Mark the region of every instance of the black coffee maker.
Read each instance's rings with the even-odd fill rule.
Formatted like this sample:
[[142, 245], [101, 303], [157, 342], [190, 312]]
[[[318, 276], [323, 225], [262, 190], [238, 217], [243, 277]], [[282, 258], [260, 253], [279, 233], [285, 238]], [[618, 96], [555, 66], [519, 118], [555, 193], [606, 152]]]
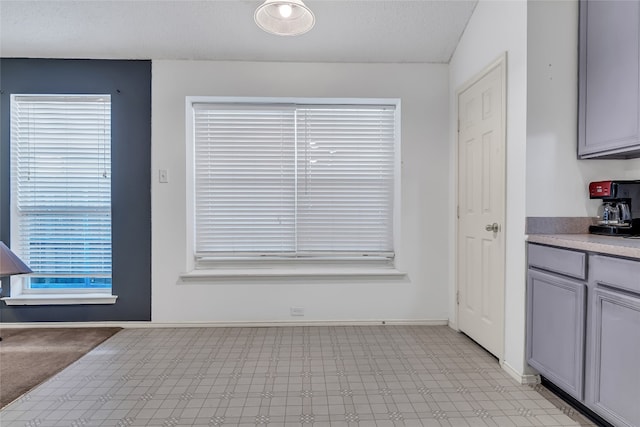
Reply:
[[591, 199], [600, 199], [603, 201], [598, 210], [597, 223], [589, 227], [589, 232], [595, 234], [618, 236], [625, 236], [640, 235], [640, 180], [628, 181], [610, 180], [612, 181], [605, 181], [593, 182], [589, 184], [589, 193]]

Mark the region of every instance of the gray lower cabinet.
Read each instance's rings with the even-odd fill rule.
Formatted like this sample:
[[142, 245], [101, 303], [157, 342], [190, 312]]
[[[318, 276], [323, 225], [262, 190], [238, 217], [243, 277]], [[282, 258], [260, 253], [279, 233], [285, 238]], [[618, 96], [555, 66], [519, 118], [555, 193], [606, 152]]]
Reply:
[[580, 0], [580, 29], [578, 154], [579, 158], [627, 158], [640, 156], [640, 0]]
[[584, 347], [586, 306], [586, 283], [546, 272], [530, 269], [528, 275], [527, 300], [527, 362], [550, 381], [578, 400], [583, 400]]
[[547, 379], [583, 404], [606, 421], [617, 427], [640, 427], [640, 261], [535, 244], [528, 244], [527, 315], [526, 354], [528, 363]]
[[636, 261], [599, 256], [594, 256], [590, 271], [593, 287], [590, 309], [589, 345], [588, 349], [589, 361], [587, 373], [588, 388], [585, 402], [592, 410], [615, 426], [636, 427], [640, 426], [640, 262]]

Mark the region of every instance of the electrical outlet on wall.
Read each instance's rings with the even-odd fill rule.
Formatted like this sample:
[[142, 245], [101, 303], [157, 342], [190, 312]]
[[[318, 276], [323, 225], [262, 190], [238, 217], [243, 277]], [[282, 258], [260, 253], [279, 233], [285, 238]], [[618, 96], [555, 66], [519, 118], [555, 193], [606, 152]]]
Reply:
[[304, 316], [304, 307], [290, 307], [290, 315], [293, 316]]

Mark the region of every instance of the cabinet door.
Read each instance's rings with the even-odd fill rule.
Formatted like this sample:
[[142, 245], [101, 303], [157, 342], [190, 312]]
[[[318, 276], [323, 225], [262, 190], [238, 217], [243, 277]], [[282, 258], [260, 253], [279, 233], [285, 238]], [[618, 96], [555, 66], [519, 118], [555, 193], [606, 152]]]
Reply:
[[586, 287], [585, 283], [530, 269], [528, 275], [527, 300], [527, 362], [546, 378], [578, 400], [583, 400], [585, 318], [586, 298]]
[[612, 157], [626, 157], [635, 152], [634, 156], [639, 155], [640, 148], [640, 2], [623, 0], [603, 1], [584, 1], [580, 2], [580, 72], [579, 101], [579, 136], [578, 153], [580, 157], [584, 158], [608, 155]]
[[640, 427], [640, 296], [598, 288], [594, 291], [592, 322], [590, 336], [591, 366], [587, 405], [606, 420], [617, 426]]

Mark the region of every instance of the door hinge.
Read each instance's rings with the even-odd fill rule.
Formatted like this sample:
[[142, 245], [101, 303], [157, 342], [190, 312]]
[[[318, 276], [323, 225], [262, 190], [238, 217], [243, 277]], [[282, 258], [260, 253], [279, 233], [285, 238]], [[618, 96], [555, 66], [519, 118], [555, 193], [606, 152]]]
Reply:
[[456, 302], [458, 306], [459, 304], [459, 291], [457, 291], [456, 294]]
[[459, 204], [457, 207], [457, 217], [459, 220], [460, 216], [460, 213]]

